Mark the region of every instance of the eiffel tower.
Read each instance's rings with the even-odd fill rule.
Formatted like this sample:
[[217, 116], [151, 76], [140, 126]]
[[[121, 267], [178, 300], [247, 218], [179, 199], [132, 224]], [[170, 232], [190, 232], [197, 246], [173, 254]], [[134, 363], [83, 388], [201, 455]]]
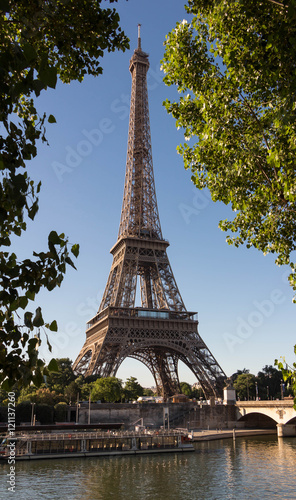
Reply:
[[[166, 398], [181, 391], [178, 374], [178, 361], [181, 361], [190, 368], [199, 382], [206, 396], [221, 396], [225, 378], [225, 374], [198, 333], [198, 323], [195, 313], [186, 310], [175, 280], [166, 251], [169, 244], [162, 235], [155, 190], [152, 157], [147, 89], [148, 55], [141, 50], [140, 24], [138, 30], [138, 46], [131, 59], [129, 68], [132, 78], [132, 84], [125, 182], [121, 217], [117, 241], [110, 251], [113, 256], [113, 261], [104, 294], [97, 314], [88, 322], [85, 343], [73, 365], [74, 373], [88, 375], [97, 374], [102, 377], [115, 376], [122, 362], [127, 358], [135, 358], [147, 366], [154, 378], [158, 394]], [[140, 287], [141, 307], [135, 307], [137, 283]]]

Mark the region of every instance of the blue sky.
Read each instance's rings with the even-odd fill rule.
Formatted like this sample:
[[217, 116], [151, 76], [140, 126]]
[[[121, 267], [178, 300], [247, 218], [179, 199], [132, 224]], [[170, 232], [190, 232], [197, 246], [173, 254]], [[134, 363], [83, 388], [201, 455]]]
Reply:
[[[48, 352], [44, 341], [39, 354], [48, 361], [52, 357], [69, 357], [74, 361], [84, 343], [86, 323], [97, 311], [112, 263], [112, 257], [109, 251], [117, 239], [124, 183], [131, 81], [129, 70], [129, 60], [137, 44], [137, 24], [141, 23], [142, 49], [149, 53], [150, 67], [148, 82], [153, 159], [158, 205], [163, 235], [169, 242], [168, 255], [181, 294], [188, 310], [198, 312], [200, 334], [228, 377], [238, 369], [248, 368], [255, 374], [266, 364], [273, 364], [275, 358], [284, 355], [292, 363], [295, 338], [295, 307], [292, 303], [292, 291], [287, 283], [287, 269], [276, 267], [271, 256], [264, 256], [254, 249], [232, 248], [225, 243], [225, 234], [217, 228], [219, 220], [231, 216], [231, 210], [222, 204], [212, 202], [208, 193], [197, 191], [190, 179], [190, 173], [184, 170], [182, 159], [176, 152], [176, 146], [184, 141], [182, 131], [176, 129], [173, 118], [166, 113], [162, 103], [167, 98], [178, 98], [177, 89], [165, 87], [160, 67], [165, 37], [180, 19], [189, 19], [181, 1], [163, 0], [120, 0], [115, 6], [120, 14], [122, 27], [131, 41], [131, 51], [106, 54], [102, 62], [104, 70], [103, 75], [97, 78], [87, 77], [82, 83], [58, 84], [56, 90], [50, 90], [38, 99], [38, 108], [56, 116], [57, 124], [48, 125], [47, 135], [50, 146], [41, 145], [36, 159], [28, 165], [31, 177], [42, 182], [39, 212], [23, 237], [15, 239], [14, 248], [19, 258], [31, 256], [33, 250], [40, 251], [46, 248], [48, 235], [51, 230], [68, 234], [70, 243], [80, 243], [80, 255], [77, 261], [77, 271], [70, 269], [60, 289], [50, 292], [41, 292], [37, 305], [42, 305], [44, 319], [48, 321], [57, 320], [60, 332], [51, 334], [52, 355]], [[122, 365], [117, 375], [124, 380], [134, 375], [143, 386], [153, 386], [153, 379], [146, 367], [128, 358]], [[180, 380], [195, 383], [195, 376], [185, 367], [180, 365]]]

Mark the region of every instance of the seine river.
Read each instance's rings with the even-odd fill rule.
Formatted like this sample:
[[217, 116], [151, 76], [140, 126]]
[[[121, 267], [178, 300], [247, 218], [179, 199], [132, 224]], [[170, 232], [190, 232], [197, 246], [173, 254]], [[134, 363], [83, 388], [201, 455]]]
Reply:
[[7, 479], [8, 465], [2, 464], [0, 468], [0, 499], [17, 498], [21, 500], [35, 500], [39, 499], [58, 500], [62, 499], [81, 500], [193, 500], [211, 500], [296, 499], [296, 438], [287, 438], [279, 440], [274, 436], [261, 437], [237, 438], [234, 443], [231, 439], [208, 442], [195, 443], [196, 452], [184, 454], [145, 455], [128, 457], [46, 460], [26, 462], [17, 462], [16, 467], [16, 483], [15, 494], [7, 491]]

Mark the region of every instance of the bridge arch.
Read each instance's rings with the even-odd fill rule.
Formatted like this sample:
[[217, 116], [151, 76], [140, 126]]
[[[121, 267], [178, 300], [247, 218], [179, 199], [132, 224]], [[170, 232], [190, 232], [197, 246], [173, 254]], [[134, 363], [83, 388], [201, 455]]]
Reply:
[[285, 423], [288, 425], [296, 425], [296, 416], [293, 417]]
[[236, 418], [237, 422], [245, 423], [246, 426], [256, 426], [259, 428], [277, 428], [277, 433], [279, 437], [290, 436], [296, 436], [296, 412], [294, 408], [294, 401], [293, 400], [278, 400], [256, 401], [236, 401]]
[[277, 423], [277, 421], [273, 418], [263, 413], [257, 411], [253, 411], [244, 415], [237, 419], [238, 422], [244, 422], [245, 426], [249, 428], [270, 429], [276, 429]]

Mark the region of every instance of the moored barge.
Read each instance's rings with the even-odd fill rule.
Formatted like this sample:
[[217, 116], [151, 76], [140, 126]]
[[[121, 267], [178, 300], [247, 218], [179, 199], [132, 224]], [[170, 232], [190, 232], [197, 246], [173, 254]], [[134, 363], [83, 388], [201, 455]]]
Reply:
[[150, 453], [181, 452], [195, 451], [190, 438], [187, 434], [171, 431], [147, 432], [143, 433], [129, 432], [83, 432], [75, 431], [73, 432], [56, 432], [16, 433], [14, 437], [6, 436], [2, 439], [0, 450], [0, 458], [3, 460], [8, 460], [12, 458], [16, 460], [23, 460], [78, 457], [92, 457], [107, 456], [130, 455]]

